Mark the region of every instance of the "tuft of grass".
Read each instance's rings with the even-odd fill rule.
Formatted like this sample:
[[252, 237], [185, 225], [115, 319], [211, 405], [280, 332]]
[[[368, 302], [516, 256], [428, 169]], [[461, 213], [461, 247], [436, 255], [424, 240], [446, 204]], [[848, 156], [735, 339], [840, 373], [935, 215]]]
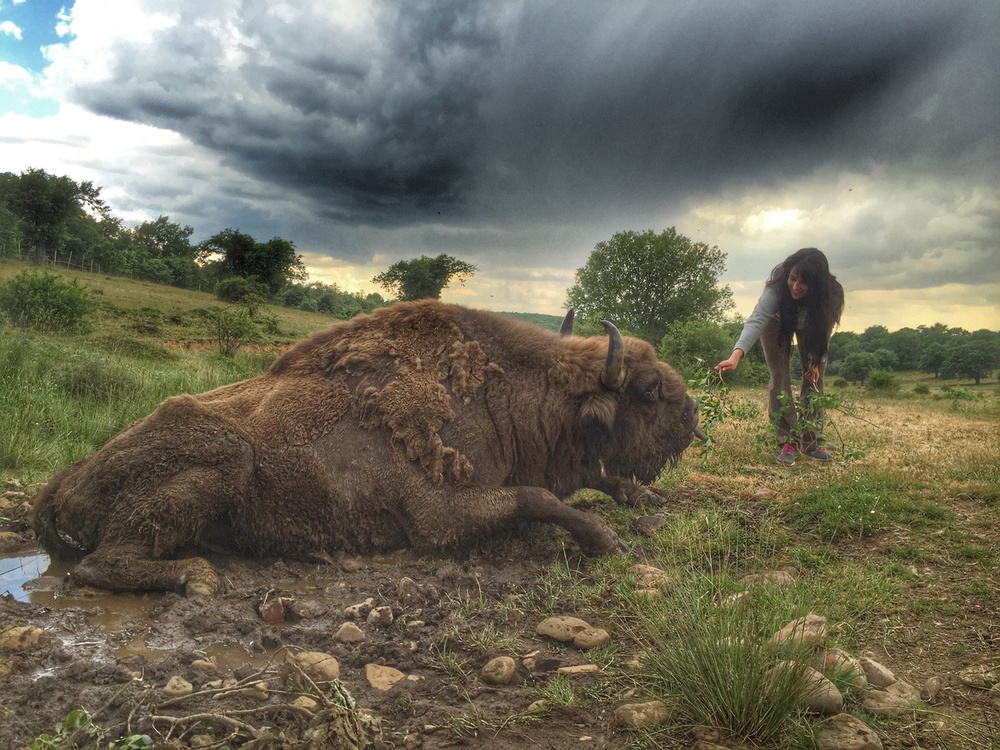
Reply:
[[868, 536], [899, 523], [907, 524], [914, 528], [924, 528], [930, 525], [941, 525], [952, 517], [949, 511], [925, 500], [912, 499], [904, 490], [900, 481], [878, 474], [856, 475], [853, 479], [804, 492], [785, 508], [784, 518], [794, 529], [815, 534], [825, 541], [833, 541], [844, 538]]

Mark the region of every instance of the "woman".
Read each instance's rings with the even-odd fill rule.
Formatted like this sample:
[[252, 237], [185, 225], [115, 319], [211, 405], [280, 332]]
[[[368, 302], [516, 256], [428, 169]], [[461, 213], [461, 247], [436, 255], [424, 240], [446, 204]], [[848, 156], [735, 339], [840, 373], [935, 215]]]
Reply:
[[[775, 267], [753, 312], [747, 320], [731, 356], [717, 365], [714, 370], [721, 373], [735, 369], [741, 359], [760, 337], [769, 371], [769, 410], [776, 427], [779, 446], [778, 462], [791, 467], [799, 451], [816, 460], [829, 461], [831, 456], [823, 447], [821, 431], [824, 416], [822, 410], [809, 408], [813, 392], [822, 392], [830, 336], [842, 313], [844, 298], [843, 287], [830, 272], [826, 256], [816, 248], [802, 248]], [[809, 422], [800, 435], [796, 435], [798, 416], [791, 396], [790, 356], [793, 333], [797, 339], [803, 375], [801, 392]]]

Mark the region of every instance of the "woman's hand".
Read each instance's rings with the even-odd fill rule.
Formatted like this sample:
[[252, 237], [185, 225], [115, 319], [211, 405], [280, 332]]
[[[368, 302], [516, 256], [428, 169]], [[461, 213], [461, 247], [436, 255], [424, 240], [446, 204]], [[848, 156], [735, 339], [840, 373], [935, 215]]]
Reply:
[[720, 362], [715, 366], [714, 370], [720, 374], [727, 371], [735, 370], [744, 354], [741, 349], [735, 349], [729, 358]]
[[814, 364], [809, 364], [804, 371], [804, 378], [809, 382], [815, 384], [820, 379], [820, 374], [818, 366]]

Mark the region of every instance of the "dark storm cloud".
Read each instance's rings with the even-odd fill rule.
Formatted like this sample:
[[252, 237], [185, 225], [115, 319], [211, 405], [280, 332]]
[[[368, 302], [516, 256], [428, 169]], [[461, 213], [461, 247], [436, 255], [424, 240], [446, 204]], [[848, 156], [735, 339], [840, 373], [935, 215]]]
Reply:
[[654, 205], [684, 200], [735, 181], [763, 183], [792, 179], [822, 166], [849, 168], [874, 162], [916, 165], [925, 172], [958, 166], [993, 177], [996, 172], [996, 42], [1000, 27], [1000, 4], [993, 2], [842, 2], [838, 3], [700, 2], [596, 4], [533, 2], [522, 4], [450, 1], [379, 3], [373, 25], [352, 28], [332, 21], [321, 3], [284, 20], [262, 3], [247, 2], [235, 22], [238, 41], [227, 43], [217, 24], [199, 22], [212, 6], [157, 4], [157, 10], [180, 17], [179, 25], [154, 35], [152, 44], [115, 49], [112, 78], [76, 90], [77, 101], [102, 114], [170, 128], [219, 154], [230, 167], [283, 187], [315, 205], [317, 213], [341, 223], [389, 226], [435, 220], [439, 213], [453, 223], [514, 214], [526, 221], [553, 216], [568, 220], [615, 208], [640, 214]]

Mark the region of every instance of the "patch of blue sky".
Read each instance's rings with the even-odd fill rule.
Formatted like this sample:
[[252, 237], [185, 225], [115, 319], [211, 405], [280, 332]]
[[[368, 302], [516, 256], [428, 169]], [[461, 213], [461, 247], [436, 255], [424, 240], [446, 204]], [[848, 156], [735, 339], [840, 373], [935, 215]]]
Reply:
[[54, 115], [59, 110], [59, 103], [55, 99], [37, 97], [34, 84], [49, 63], [44, 51], [44, 47], [68, 41], [65, 37], [60, 37], [57, 27], [61, 25], [65, 28], [64, 17], [73, 4], [60, 0], [0, 0], [0, 115], [14, 113], [40, 118]]

